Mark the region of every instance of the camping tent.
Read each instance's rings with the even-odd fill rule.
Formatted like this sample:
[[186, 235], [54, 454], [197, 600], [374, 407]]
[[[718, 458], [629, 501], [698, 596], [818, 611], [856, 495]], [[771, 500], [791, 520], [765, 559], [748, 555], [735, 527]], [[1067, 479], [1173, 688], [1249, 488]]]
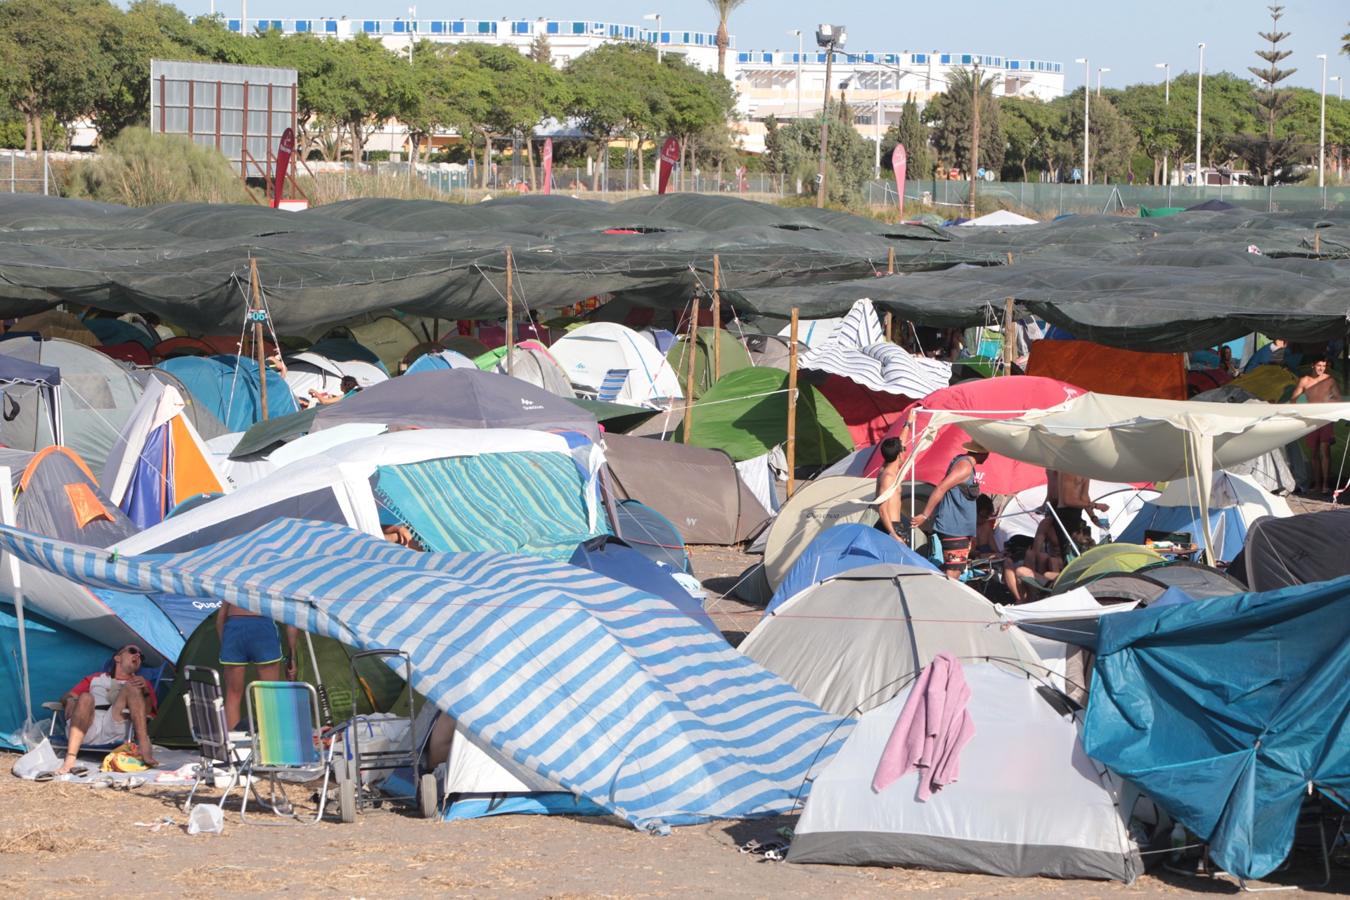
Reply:
[[1027, 368], [1028, 375], [1053, 378], [1081, 386], [1083, 390], [1104, 392], [1135, 397], [1184, 400], [1189, 396], [1184, 354], [1144, 352], [1105, 346], [1088, 341], [1062, 340], [1042, 340], [1033, 342]]
[[1350, 574], [1350, 553], [1345, 552], [1350, 543], [1350, 509], [1335, 509], [1289, 517], [1259, 519], [1249, 527], [1245, 548], [1231, 563], [1227, 571], [1243, 582], [1250, 590], [1267, 591], [1285, 587], [1335, 579]]
[[543, 344], [534, 340], [527, 340], [515, 345], [511, 354], [510, 367], [506, 361], [506, 347], [489, 350], [474, 361], [480, 369], [501, 374], [507, 374], [543, 389], [557, 396], [570, 399], [577, 396], [568, 379], [566, 373]]
[[222, 493], [229, 487], [213, 464], [211, 455], [185, 414], [186, 404], [176, 388], [151, 379], [111, 452], [100, 479], [101, 485], [113, 502], [125, 511], [139, 529], [161, 522], [179, 502], [202, 493]]
[[184, 414], [202, 439], [208, 441], [227, 433], [227, 429], [215, 415], [195, 400], [189, 389], [174, 374], [159, 368], [145, 368], [134, 370], [133, 375], [144, 390], [150, 381], [154, 380], [175, 388], [184, 404]]
[[1010, 227], [1041, 224], [1036, 220], [1008, 210], [996, 210], [987, 214], [973, 218], [961, 223], [958, 227]]
[[552, 345], [551, 352], [574, 386], [593, 392], [599, 390], [609, 370], [627, 369], [627, 377], [617, 397], [617, 402], [639, 405], [667, 398], [682, 398], [683, 392], [676, 374], [665, 357], [658, 352], [652, 343], [631, 329], [615, 323], [600, 322], [583, 325], [569, 332]]
[[1350, 640], [1346, 639], [1345, 603], [1350, 582], [1340, 580], [1148, 609], [1102, 619], [1083, 740], [1091, 757], [1132, 782], [1205, 844], [1216, 865], [1242, 879], [1262, 878], [1282, 863], [1293, 845], [1296, 823], [1306, 795], [1318, 791], [1344, 807], [1350, 797], [1350, 742], [1346, 738], [1346, 710], [1350, 708]]
[[53, 444], [60, 445], [64, 443], [60, 402], [60, 373], [58, 369], [8, 356], [0, 356], [0, 391], [3, 395], [3, 418], [7, 422], [23, 414], [23, 405], [27, 397], [32, 396], [35, 403], [44, 407], [48, 415], [40, 423], [34, 416], [34, 424], [51, 435]]
[[393, 648], [410, 654], [415, 689], [501, 755], [643, 828], [663, 832], [672, 824], [780, 814], [792, 809], [813, 766], [829, 761], [852, 727], [821, 710], [692, 620], [672, 625], [668, 602], [564, 563], [501, 553], [422, 554], [340, 526], [286, 519], [197, 552], [149, 561], [124, 555], [117, 559], [8, 529], [0, 530], [0, 548], [83, 581], [126, 590], [187, 593], [234, 603], [251, 612], [339, 640], [354, 649]]
[[[0, 354], [60, 370], [60, 419], [65, 443], [94, 469], [102, 469], [109, 452], [141, 394], [141, 387], [125, 367], [100, 352], [85, 345], [59, 339], [40, 341], [18, 337], [0, 341]], [[0, 424], [0, 441], [11, 447], [29, 450], [37, 450], [55, 443], [50, 426], [52, 411], [36, 386], [32, 402], [21, 402], [18, 414]], [[19, 396], [12, 391], [6, 391], [8, 396]]]
[[639, 590], [645, 594], [665, 599], [682, 614], [697, 622], [712, 633], [721, 636], [721, 632], [703, 608], [704, 591], [698, 582], [676, 569], [653, 561], [621, 539], [608, 535], [603, 535], [581, 543], [568, 561], [572, 565], [600, 574]]
[[[962, 410], [974, 415], [1015, 415], [1027, 410], [1048, 408], [1080, 395], [1082, 391], [1070, 384], [1053, 379], [1030, 376], [1008, 376], [966, 382], [936, 391], [906, 409], [885, 436], [899, 436], [907, 432], [905, 465], [910, 466], [908, 453], [917, 453], [914, 478], [934, 485], [942, 480], [952, 459], [962, 452], [961, 446], [971, 438], [960, 425], [940, 427], [928, 446], [921, 446], [917, 438], [929, 424], [932, 412], [939, 410]], [[1011, 494], [1045, 483], [1044, 468], [994, 453], [977, 469], [982, 490], [991, 494]], [[869, 460], [865, 473], [874, 476], [883, 464], [877, 450]]]
[[[1214, 475], [1210, 495], [1209, 527], [1218, 561], [1229, 562], [1242, 550], [1250, 525], [1262, 516], [1286, 517], [1293, 514], [1286, 500], [1264, 490], [1251, 479], [1219, 469]], [[1198, 538], [1204, 530], [1198, 518], [1198, 492], [1191, 478], [1170, 482], [1160, 495], [1147, 502], [1117, 537], [1122, 542], [1143, 544], [1148, 532], [1185, 533]]]
[[599, 429], [593, 416], [575, 404], [521, 380], [473, 368], [436, 371], [399, 376], [320, 409], [312, 422], [312, 433], [351, 423], [376, 423], [392, 426], [431, 428], [525, 428], [549, 431], [578, 431], [592, 442], [599, 441]]
[[289, 517], [341, 523], [377, 537], [390, 519], [407, 524], [430, 550], [491, 549], [567, 558], [581, 541], [610, 530], [601, 510], [597, 476], [604, 459], [596, 447], [583, 441], [576, 447], [564, 436], [534, 431], [499, 429], [424, 429], [394, 432], [347, 442], [294, 462], [261, 479], [209, 503], [174, 516], [118, 544], [120, 553], [173, 552], [196, 548], [243, 533], [278, 518]]
[[[798, 327], [797, 340], [808, 348], [812, 348], [824, 343], [830, 336], [834, 330], [842, 321], [842, 316], [837, 318], [805, 319], [798, 321]], [[778, 333], [778, 337], [791, 340], [791, 324], [784, 326]]]
[[[0, 601], [0, 747], [22, 751], [29, 749], [25, 736], [25, 720], [32, 720], [32, 705], [60, 698], [85, 676], [101, 669], [107, 664], [111, 649], [29, 609], [24, 612], [21, 626], [16, 606]], [[27, 678], [27, 691], [25, 697], [25, 673]]]
[[[753, 365], [749, 354], [744, 345], [735, 335], [723, 329], [714, 330], [710, 327], [697, 328], [693, 357], [695, 366], [692, 398], [697, 399], [710, 388], [717, 379], [715, 375], [715, 344], [720, 344], [720, 374], [724, 375]], [[687, 388], [689, 384], [687, 363], [689, 339], [686, 332], [665, 353], [666, 360], [675, 371], [680, 385]]]
[[348, 329], [353, 339], [376, 355], [387, 373], [397, 373], [409, 352], [421, 342], [430, 338], [420, 336], [416, 330], [400, 318], [385, 315], [375, 317], [367, 322], [349, 325]]
[[[742, 337], [754, 366], [776, 368], [785, 371], [789, 370], [791, 353], [790, 338], [776, 335], [746, 333]], [[804, 351], [805, 347], [799, 347], [799, 351]]]
[[910, 679], [939, 652], [946, 651], [967, 662], [982, 658], [1020, 661], [1039, 666], [1038, 658], [1022, 634], [1002, 629], [993, 605], [975, 591], [928, 568], [884, 563], [848, 570], [796, 594], [758, 623], [739, 647], [742, 653], [780, 676], [823, 709], [843, 716], [881, 706], [902, 691]]
[[653, 563], [665, 566], [674, 571], [688, 573], [692, 572], [692, 564], [680, 532], [673, 523], [659, 512], [635, 500], [620, 500], [615, 506], [615, 531], [624, 542]]
[[960, 777], [925, 802], [917, 798], [913, 772], [877, 792], [872, 786], [874, 773], [908, 696], [908, 690], [864, 714], [843, 748], [817, 778], [793, 834], [789, 862], [912, 866], [920, 868], [1019, 877], [1047, 876], [1131, 881], [1143, 871], [1139, 850], [1129, 831], [1129, 819], [1137, 792], [1086, 754], [1079, 739], [1077, 722], [1032, 673], [1008, 672], [988, 663], [962, 666], [971, 694], [966, 708], [975, 726], [974, 738], [960, 751]]
[[407, 375], [430, 371], [459, 368], [476, 368], [474, 361], [463, 354], [452, 350], [430, 351], [418, 357], [403, 374]]
[[1054, 593], [1063, 593], [1108, 575], [1133, 573], [1143, 569], [1166, 564], [1167, 560], [1157, 553], [1141, 545], [1117, 542], [1094, 546], [1086, 550], [1067, 564], [1061, 572], [1054, 585]]
[[770, 515], [740, 477], [734, 464], [724, 452], [647, 438], [608, 434], [605, 441], [612, 486], [617, 498], [637, 500], [661, 513], [676, 526], [686, 543], [730, 545], [749, 540]]
[[[692, 433], [686, 441], [682, 429], [675, 434], [678, 441], [698, 446], [723, 450], [735, 460], [740, 461], [763, 455], [786, 441], [788, 412], [787, 391], [788, 373], [776, 369], [758, 367], [743, 369], [725, 375], [694, 404]], [[801, 466], [825, 466], [854, 449], [846, 423], [817, 389], [799, 382], [796, 415], [796, 463]]]
[[1170, 588], [1177, 588], [1192, 599], [1232, 595], [1246, 590], [1243, 584], [1231, 576], [1214, 568], [1187, 561], [1178, 561], [1159, 566], [1151, 566], [1142, 571], [1107, 575], [1088, 582], [1083, 588], [1096, 598], [1107, 602], [1134, 601], [1144, 605], [1150, 605], [1162, 597]]
[[[1095, 543], [1109, 543], [1124, 527], [1130, 523], [1149, 500], [1160, 493], [1152, 487], [1143, 487], [1091, 480], [1088, 485], [1089, 496], [1094, 502], [1107, 506], [1106, 510], [1094, 510], [1087, 518]], [[1046, 485], [1027, 488], [1008, 498], [1002, 508], [996, 510], [998, 516], [995, 528], [995, 545], [1001, 549], [1010, 538], [1016, 535], [1034, 536], [1044, 518], [1047, 495]]]
[[287, 370], [284, 379], [295, 398], [310, 401], [310, 391], [342, 395], [341, 382], [346, 375], [355, 378], [359, 387], [365, 388], [389, 379], [388, 374], [378, 366], [362, 360], [338, 361], [322, 355], [311, 350], [289, 355], [286, 360]]
[[176, 376], [189, 390], [194, 400], [208, 410], [231, 431], [243, 431], [264, 418], [275, 418], [296, 412], [298, 408], [290, 387], [280, 374], [269, 368], [266, 375], [267, 391], [267, 416], [263, 416], [257, 363], [252, 359], [235, 356], [179, 357], [161, 362], [158, 367]]
[[825, 529], [816, 536], [797, 559], [767, 605], [764, 615], [768, 616], [789, 599], [804, 590], [848, 570], [881, 563], [889, 563], [938, 570], [933, 562], [892, 537], [874, 528], [854, 523], [841, 523]]

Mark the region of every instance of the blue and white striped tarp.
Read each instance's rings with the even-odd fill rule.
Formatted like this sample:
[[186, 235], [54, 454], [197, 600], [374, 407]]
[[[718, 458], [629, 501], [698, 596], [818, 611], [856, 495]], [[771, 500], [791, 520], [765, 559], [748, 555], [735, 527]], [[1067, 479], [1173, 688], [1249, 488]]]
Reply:
[[862, 299], [855, 302], [847, 315], [824, 343], [802, 355], [799, 368], [826, 372], [844, 377], [872, 391], [919, 399], [949, 385], [952, 371], [949, 363], [909, 354], [899, 346], [885, 341], [884, 334], [873, 304], [869, 299]]
[[87, 585], [139, 592], [219, 599], [360, 649], [398, 648], [411, 654], [416, 688], [502, 755], [642, 827], [651, 830], [713, 818], [743, 818], [791, 811], [813, 766], [827, 763], [850, 732], [852, 723], [828, 714], [666, 602], [566, 563], [500, 553], [421, 554], [334, 524], [284, 519], [248, 534], [188, 553], [145, 560], [58, 541], [7, 528], [0, 529], [0, 547], [23, 560]]

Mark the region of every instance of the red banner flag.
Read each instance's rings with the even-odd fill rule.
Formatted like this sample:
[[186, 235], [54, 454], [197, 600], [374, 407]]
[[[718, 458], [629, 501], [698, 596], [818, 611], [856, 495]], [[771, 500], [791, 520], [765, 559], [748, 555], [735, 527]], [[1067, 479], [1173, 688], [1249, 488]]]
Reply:
[[680, 143], [675, 137], [668, 137], [661, 147], [659, 165], [658, 193], [663, 195], [667, 190], [669, 179], [674, 166], [679, 162], [680, 154]]
[[904, 208], [904, 186], [906, 174], [907, 158], [906, 150], [902, 144], [896, 144], [892, 154], [892, 161], [897, 191], [899, 212], [903, 216]]
[[553, 161], [553, 143], [551, 137], [546, 139], [543, 146], [542, 155], [543, 180], [542, 191], [545, 194], [551, 194]]
[[279, 141], [273, 178], [273, 191], [272, 208], [278, 208], [284, 197], [284, 191], [285, 179], [289, 170], [290, 162], [295, 149], [294, 137], [292, 129], [288, 127], [282, 134]]
[[745, 194], [748, 190], [748, 167], [742, 166], [736, 169], [738, 191]]

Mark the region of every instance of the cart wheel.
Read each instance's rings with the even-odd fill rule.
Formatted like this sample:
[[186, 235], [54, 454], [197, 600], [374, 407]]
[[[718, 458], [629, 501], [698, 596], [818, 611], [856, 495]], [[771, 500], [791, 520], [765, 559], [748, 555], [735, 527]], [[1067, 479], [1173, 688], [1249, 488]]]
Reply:
[[356, 786], [354, 781], [350, 779], [344, 779], [339, 782], [337, 798], [340, 818], [343, 823], [351, 824], [355, 821], [357, 811], [356, 800]]
[[420, 778], [418, 790], [418, 803], [420, 816], [425, 819], [435, 818], [438, 810], [437, 793], [437, 780], [434, 773], [424, 773]]

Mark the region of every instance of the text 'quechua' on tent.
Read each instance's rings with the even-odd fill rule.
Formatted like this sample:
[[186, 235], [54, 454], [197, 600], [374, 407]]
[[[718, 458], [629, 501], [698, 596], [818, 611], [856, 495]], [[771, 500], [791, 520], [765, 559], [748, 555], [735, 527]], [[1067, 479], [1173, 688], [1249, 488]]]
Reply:
[[646, 830], [661, 831], [674, 824], [784, 814], [794, 807], [813, 766], [831, 758], [852, 727], [814, 705], [664, 600], [562, 562], [500, 553], [419, 553], [342, 526], [283, 519], [199, 551], [147, 560], [92, 551], [7, 529], [0, 531], [0, 549], [86, 583], [136, 591], [212, 597], [357, 649], [396, 648], [412, 657], [413, 687], [493, 751]]

